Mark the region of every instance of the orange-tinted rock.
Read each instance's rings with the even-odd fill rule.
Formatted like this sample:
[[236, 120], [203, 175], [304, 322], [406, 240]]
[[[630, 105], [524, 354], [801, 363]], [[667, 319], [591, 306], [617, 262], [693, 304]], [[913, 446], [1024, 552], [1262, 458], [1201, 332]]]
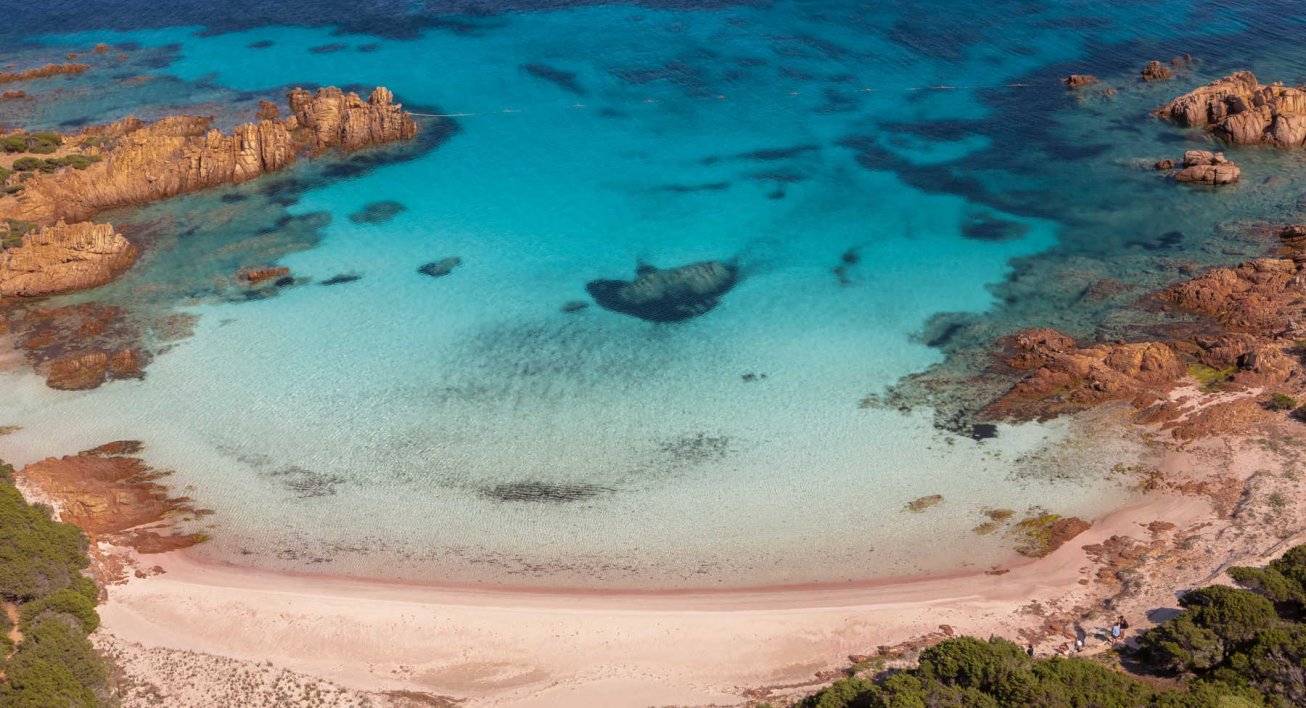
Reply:
[[261, 120], [277, 120], [281, 117], [279, 109], [274, 103], [264, 100], [258, 101], [259, 110], [255, 116]]
[[1082, 75], [1072, 74], [1062, 79], [1061, 82], [1067, 85], [1068, 88], [1075, 89], [1099, 83], [1099, 79], [1092, 75]]
[[1249, 71], [1241, 71], [1199, 88], [1174, 100], [1156, 112], [1162, 117], [1184, 127], [1205, 127], [1221, 139], [1238, 144], [1266, 144], [1281, 147], [1306, 147], [1306, 89], [1285, 87], [1281, 84], [1262, 85]]
[[302, 151], [315, 153], [333, 147], [349, 150], [414, 137], [418, 126], [385, 88], [375, 89], [369, 102], [331, 87], [312, 93], [297, 89], [289, 94], [293, 115], [283, 121], [267, 119], [237, 126], [229, 136], [213, 128], [211, 117], [174, 116], [147, 125], [134, 117], [83, 131], [83, 137], [95, 137], [108, 145], [98, 153], [103, 159], [81, 170], [67, 169], [31, 177], [17, 196], [0, 204], [0, 217], [48, 224], [58, 220], [83, 221], [106, 209], [150, 202], [218, 185], [239, 183], [290, 165]]
[[250, 284], [257, 284], [274, 279], [278, 279], [289, 276], [291, 272], [289, 268], [285, 267], [270, 267], [246, 270], [240, 273], [240, 279]]
[[1140, 72], [1142, 78], [1146, 81], [1166, 80], [1172, 78], [1173, 74], [1172, 70], [1158, 61], [1154, 60], [1148, 63]]
[[0, 98], [5, 100], [25, 98], [27, 95], [25, 91], [21, 90], [7, 90], [0, 94]]
[[141, 377], [149, 355], [140, 348], [142, 335], [139, 324], [127, 318], [122, 308], [86, 303], [49, 309], [31, 308], [22, 313], [13, 324], [18, 345], [37, 372], [47, 377], [47, 385], [62, 390], [83, 390], [96, 387], [110, 380]]
[[1230, 184], [1237, 181], [1240, 177], [1240, 167], [1226, 159], [1222, 152], [1214, 152], [1194, 150], [1190, 150], [1185, 153], [1183, 161], [1183, 167], [1174, 174], [1174, 180], [1182, 182], [1202, 183], [1214, 185]]
[[1157, 387], [1163, 387], [1184, 375], [1185, 368], [1172, 348], [1158, 342], [1100, 344], [1081, 348], [1070, 337], [1049, 328], [1021, 331], [1004, 341], [1011, 354], [1006, 361], [1008, 368], [1030, 372], [1006, 394], [980, 412], [982, 417], [992, 419], [1012, 418], [1017, 419], [1043, 418], [1087, 408], [1106, 401], [1132, 399], [1141, 392]]
[[1160, 298], [1183, 309], [1215, 318], [1231, 330], [1259, 335], [1269, 335], [1282, 331], [1296, 314], [1297, 268], [1293, 260], [1265, 258], [1248, 261], [1235, 268], [1216, 268], [1190, 280], [1168, 288], [1160, 294]]
[[43, 66], [16, 72], [0, 72], [0, 84], [30, 80], [64, 74], [78, 74], [89, 69], [89, 65], [74, 63], [55, 64], [51, 63]]
[[43, 227], [23, 236], [21, 244], [0, 253], [0, 296], [42, 296], [90, 288], [109, 282], [134, 262], [137, 251], [126, 238], [114, 231], [112, 225], [84, 222], [68, 225], [60, 221], [53, 226]]
[[167, 489], [156, 481], [162, 476], [137, 458], [102, 454], [83, 454], [47, 459], [27, 465], [20, 473], [22, 478], [58, 502], [61, 519], [82, 529], [94, 543], [103, 542], [132, 546], [142, 553], [162, 552], [192, 545], [200, 540], [195, 536], [177, 533], [168, 521], [179, 512], [196, 513], [185, 498], [170, 498]]
[[411, 115], [402, 110], [402, 106], [393, 102], [393, 93], [383, 87], [377, 87], [365, 102], [355, 93], [345, 93], [336, 87], [326, 87], [314, 93], [297, 88], [289, 93], [289, 103], [293, 118], [287, 121], [307, 130], [311, 136], [308, 147], [316, 153], [335, 146], [350, 151], [364, 146], [410, 139], [416, 136], [418, 128]]

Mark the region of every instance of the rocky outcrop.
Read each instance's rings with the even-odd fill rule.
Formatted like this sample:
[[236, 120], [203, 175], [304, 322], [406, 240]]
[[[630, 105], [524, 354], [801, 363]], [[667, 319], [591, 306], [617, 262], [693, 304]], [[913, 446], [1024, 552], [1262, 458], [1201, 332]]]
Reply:
[[110, 380], [141, 377], [150, 355], [143, 348], [143, 331], [140, 322], [130, 317], [122, 308], [90, 303], [52, 308], [26, 307], [18, 311], [11, 325], [16, 336], [17, 346], [38, 374], [45, 376], [49, 387], [62, 390], [84, 390], [94, 388]]
[[1174, 173], [1174, 179], [1179, 182], [1221, 185], [1235, 183], [1240, 177], [1241, 171], [1239, 167], [1227, 159], [1222, 152], [1214, 152], [1195, 150], [1190, 150], [1185, 153], [1181, 169]]
[[27, 465], [19, 474], [22, 479], [56, 502], [61, 520], [78, 526], [90, 538], [93, 547], [102, 542], [131, 547], [140, 553], [159, 553], [186, 547], [201, 541], [202, 537], [181, 532], [173, 526], [173, 520], [185, 514], [198, 515], [203, 513], [191, 507], [186, 498], [171, 498], [166, 487], [157, 481], [165, 474], [151, 469], [141, 459], [112, 453], [118, 450], [139, 449], [139, 445], [124, 441], [76, 455], [47, 459]]
[[40, 228], [23, 236], [19, 246], [0, 252], [0, 296], [43, 296], [95, 287], [109, 282], [134, 262], [138, 251], [109, 224], [75, 223], [70, 225], [60, 221], [54, 225]]
[[1083, 75], [1073, 74], [1061, 79], [1061, 82], [1071, 89], [1076, 89], [1098, 83], [1100, 81], [1096, 76], [1090, 75]]
[[613, 311], [656, 322], [670, 322], [683, 320], [703, 314], [717, 305], [723, 295], [737, 283], [737, 268], [717, 261], [708, 261], [665, 270], [643, 265], [637, 272], [637, 277], [634, 281], [596, 280], [587, 284], [587, 290], [600, 306]]
[[1008, 352], [1005, 364], [1010, 370], [1030, 372], [1004, 396], [987, 407], [982, 413], [983, 417], [993, 419], [1013, 418], [1017, 419], [1044, 418], [1084, 409], [1107, 401], [1132, 399], [1145, 390], [1170, 383], [1184, 374], [1185, 368], [1173, 348], [1158, 342], [1126, 343], [1105, 343], [1081, 347], [1071, 338], [1053, 329], [1031, 329], [1014, 334], [1003, 342]]
[[0, 72], [0, 84], [11, 83], [30, 80], [65, 74], [76, 74], [81, 73], [89, 69], [89, 65], [77, 63], [69, 63], [57, 64], [51, 63], [43, 66], [16, 72]]
[[313, 93], [297, 89], [289, 93], [292, 115], [284, 120], [266, 119], [238, 126], [228, 135], [213, 128], [211, 117], [173, 116], [146, 125], [133, 117], [83, 132], [83, 137], [92, 137], [107, 147], [89, 149], [103, 159], [80, 170], [67, 169], [30, 178], [15, 199], [0, 201], [0, 217], [46, 224], [59, 220], [83, 221], [106, 209], [150, 202], [219, 185], [240, 183], [291, 165], [301, 153], [316, 154], [330, 148], [349, 150], [415, 137], [418, 126], [385, 88], [376, 88], [368, 102], [333, 87]]
[[1281, 84], [1262, 85], [1250, 71], [1241, 71], [1199, 88], [1172, 101], [1156, 111], [1157, 115], [1184, 127], [1203, 127], [1227, 142], [1238, 144], [1264, 144], [1281, 147], [1306, 147], [1306, 89], [1285, 87]]
[[1230, 331], [1260, 336], [1271, 336], [1284, 331], [1299, 314], [1301, 307], [1297, 300], [1303, 292], [1296, 263], [1291, 259], [1264, 258], [1252, 260], [1233, 268], [1217, 268], [1165, 290], [1159, 295], [1162, 301], [1173, 304], [1186, 311], [1201, 314], [1216, 320]]
[[402, 110], [402, 106], [393, 102], [393, 93], [383, 87], [377, 87], [365, 102], [352, 92], [347, 94], [335, 87], [327, 87], [313, 93], [297, 88], [289, 93], [289, 104], [295, 122], [309, 133], [308, 146], [314, 153], [334, 147], [351, 150], [371, 145], [410, 139], [417, 135], [417, 126], [412, 116]]
[[1148, 81], [1168, 80], [1173, 77], [1173, 73], [1171, 69], [1160, 62], [1156, 60], [1152, 60], [1139, 72], [1143, 80]]

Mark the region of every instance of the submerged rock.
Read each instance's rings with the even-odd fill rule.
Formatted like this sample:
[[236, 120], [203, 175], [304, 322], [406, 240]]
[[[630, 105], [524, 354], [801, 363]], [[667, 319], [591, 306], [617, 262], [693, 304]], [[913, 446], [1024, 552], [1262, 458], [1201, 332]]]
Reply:
[[320, 285], [325, 286], [329, 286], [353, 282], [361, 279], [362, 275], [352, 274], [338, 274], [321, 282]]
[[418, 272], [425, 275], [433, 277], [441, 277], [449, 275], [454, 269], [462, 263], [460, 257], [450, 257], [437, 261], [428, 263], [418, 268]]
[[565, 313], [576, 313], [588, 308], [589, 303], [577, 300], [575, 301], [570, 301], [566, 303], [561, 307], [561, 311]]
[[402, 212], [406, 211], [406, 207], [400, 202], [389, 200], [365, 204], [363, 209], [350, 215], [349, 218], [352, 222], [360, 224], [377, 223], [383, 223], [389, 221]]
[[599, 485], [583, 483], [558, 483], [535, 481], [525, 481], [499, 484], [482, 490], [483, 496], [495, 501], [510, 502], [565, 503], [588, 500], [601, 495], [615, 492], [612, 488]]
[[595, 280], [587, 284], [586, 289], [599, 305], [609, 310], [655, 322], [669, 322], [680, 321], [704, 314], [720, 303], [720, 298], [739, 281], [736, 267], [717, 261], [707, 261], [665, 270], [643, 265], [637, 269], [637, 276], [633, 281], [610, 280]]

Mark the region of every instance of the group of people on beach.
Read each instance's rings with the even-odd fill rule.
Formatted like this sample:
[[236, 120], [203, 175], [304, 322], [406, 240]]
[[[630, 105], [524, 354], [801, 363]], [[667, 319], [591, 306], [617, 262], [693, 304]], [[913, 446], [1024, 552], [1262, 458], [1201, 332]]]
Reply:
[[[1057, 647], [1056, 652], [1058, 656], [1070, 656], [1082, 652], [1086, 646], [1087, 633], [1077, 622], [1074, 627], [1075, 635], [1073, 645], [1069, 642], [1065, 642]], [[1113, 647], [1124, 640], [1124, 631], [1129, 628], [1129, 624], [1124, 615], [1118, 615], [1114, 623], [1109, 630], [1109, 634], [1106, 638], [1108, 644]], [[1026, 652], [1032, 658], [1036, 652], [1032, 643], [1027, 646]]]

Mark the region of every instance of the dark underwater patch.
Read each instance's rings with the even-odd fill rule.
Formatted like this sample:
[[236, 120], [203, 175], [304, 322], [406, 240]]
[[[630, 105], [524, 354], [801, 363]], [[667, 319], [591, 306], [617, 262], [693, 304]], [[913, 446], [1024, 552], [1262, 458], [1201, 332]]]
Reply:
[[405, 205], [397, 201], [387, 200], [365, 204], [362, 210], [349, 215], [350, 222], [360, 224], [376, 224], [388, 222], [407, 209]]
[[356, 47], [357, 51], [365, 53], [371, 53], [376, 51], [380, 49], [381, 45], [378, 43], [367, 43]]
[[275, 42], [271, 40], [258, 40], [247, 45], [248, 48], [257, 50], [269, 48], [274, 46]]
[[563, 70], [537, 63], [529, 63], [520, 66], [523, 71], [532, 76], [549, 82], [565, 91], [577, 95], [586, 95], [586, 90], [579, 82], [576, 73]]
[[347, 49], [349, 45], [342, 43], [330, 43], [332, 44], [321, 45], [308, 48], [308, 53], [317, 54], [326, 54], [339, 52]]
[[600, 306], [611, 311], [632, 316], [652, 322], [677, 322], [702, 315], [718, 305], [722, 296], [738, 283], [738, 274], [735, 266], [713, 261], [692, 264], [665, 270], [649, 266], [640, 266], [633, 281], [611, 280], [593, 280], [586, 285], [586, 290]]
[[345, 481], [343, 477], [322, 473], [296, 466], [292, 466], [268, 473], [268, 476], [276, 480], [279, 484], [292, 492], [299, 498], [304, 499], [336, 495], [336, 486]]
[[1024, 237], [1029, 232], [1029, 225], [1001, 218], [993, 214], [972, 212], [967, 214], [966, 219], [962, 224], [961, 235], [967, 239], [990, 242], [999, 242], [1017, 240]]
[[497, 502], [553, 503], [557, 504], [584, 501], [615, 492], [614, 488], [588, 483], [576, 483], [533, 481], [521, 481], [494, 485], [480, 490], [480, 495]]
[[675, 193], [689, 193], [711, 191], [722, 191], [730, 188], [730, 182], [716, 182], [691, 185], [680, 184], [662, 185], [654, 188], [654, 191], [659, 191]]
[[320, 282], [319, 284], [323, 286], [331, 286], [353, 282], [360, 280], [362, 276], [355, 274], [338, 274]]

